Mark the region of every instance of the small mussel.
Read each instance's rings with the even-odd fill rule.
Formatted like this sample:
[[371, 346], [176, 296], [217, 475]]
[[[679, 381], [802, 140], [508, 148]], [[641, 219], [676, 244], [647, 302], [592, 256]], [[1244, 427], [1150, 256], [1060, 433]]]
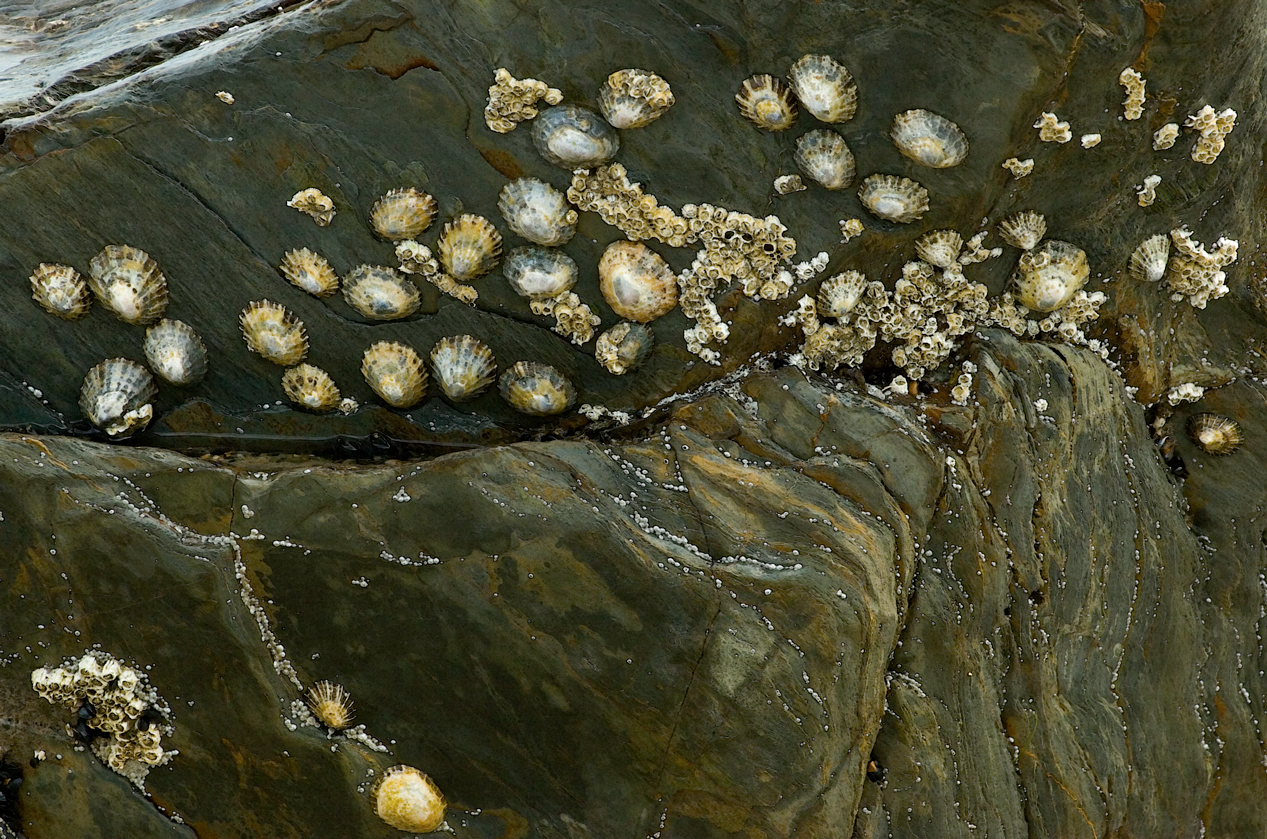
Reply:
[[326, 413], [339, 407], [341, 402], [341, 393], [331, 377], [323, 370], [310, 364], [304, 363], [287, 369], [282, 378], [282, 385], [284, 393], [291, 402], [300, 407], [318, 413]]
[[649, 328], [641, 324], [622, 321], [598, 336], [595, 347], [595, 359], [613, 375], [622, 375], [639, 367], [649, 358], [654, 345], [654, 336]]
[[796, 109], [791, 89], [782, 79], [766, 74], [759, 74], [745, 80], [735, 98], [741, 113], [758, 127], [770, 131], [782, 131], [791, 127], [796, 118]]
[[836, 123], [847, 121], [854, 116], [857, 106], [857, 87], [847, 69], [829, 56], [809, 54], [804, 56], [793, 64], [789, 72], [789, 80], [798, 100], [810, 113], [823, 122]]
[[443, 394], [451, 401], [463, 401], [476, 397], [496, 380], [496, 362], [492, 351], [487, 345], [470, 335], [459, 335], [441, 338], [431, 351], [430, 358], [432, 373]]
[[375, 782], [371, 791], [375, 812], [388, 826], [410, 833], [429, 833], [440, 827], [444, 820], [446, 806], [443, 796], [436, 785], [426, 774], [409, 765], [396, 765], [385, 770]]
[[96, 365], [87, 373], [81, 388], [79, 403], [85, 415], [93, 424], [102, 429], [111, 437], [126, 437], [144, 428], [153, 416], [152, 401], [158, 392], [153, 377], [143, 365], [126, 358], [110, 358]]
[[108, 245], [90, 262], [89, 287], [104, 307], [129, 324], [147, 324], [155, 322], [163, 315], [168, 303], [167, 283], [156, 262], [145, 252], [127, 245]]
[[529, 177], [523, 177], [508, 183], [501, 191], [499, 199], [499, 209], [511, 230], [520, 236], [539, 245], [550, 246], [560, 246], [569, 241], [575, 233], [578, 215], [568, 202], [565, 194], [548, 183]]
[[619, 137], [616, 131], [595, 112], [575, 105], [559, 105], [544, 109], [532, 124], [532, 137], [534, 144], [543, 157], [552, 164], [568, 169], [591, 168], [611, 160], [619, 149]]
[[576, 397], [576, 391], [571, 382], [552, 366], [536, 362], [520, 361], [502, 373], [499, 382], [499, 390], [504, 400], [521, 412], [536, 416], [547, 416], [561, 413], [571, 406]]
[[843, 138], [834, 131], [826, 129], [814, 129], [796, 140], [795, 159], [798, 166], [804, 174], [829, 190], [837, 190], [849, 187], [852, 183], [856, 173], [854, 157]]
[[427, 374], [421, 358], [413, 348], [397, 342], [380, 341], [367, 348], [363, 356], [362, 373], [366, 381], [378, 396], [391, 406], [399, 408], [409, 408], [421, 401], [425, 393], [427, 382]]
[[1038, 247], [1022, 254], [1013, 277], [1017, 298], [1025, 307], [1040, 313], [1052, 312], [1064, 306], [1088, 282], [1089, 268], [1085, 252], [1073, 244], [1057, 240], [1046, 240]]
[[560, 251], [533, 246], [522, 246], [509, 252], [503, 266], [503, 273], [515, 293], [533, 300], [543, 300], [555, 297], [568, 291], [575, 285], [578, 275], [576, 263], [566, 254]]
[[330, 264], [325, 258], [306, 248], [289, 251], [285, 254], [279, 269], [285, 278], [296, 287], [316, 297], [323, 298], [333, 294], [339, 289], [339, 278]]
[[667, 82], [657, 74], [640, 69], [623, 69], [610, 74], [599, 93], [600, 107], [607, 122], [617, 129], [629, 129], [645, 126], [665, 113], [674, 103], [675, 99]]
[[327, 680], [317, 682], [306, 694], [306, 703], [316, 719], [331, 730], [338, 731], [349, 727], [355, 715], [352, 701], [350, 696], [343, 686]]
[[66, 320], [75, 320], [87, 314], [91, 307], [91, 296], [87, 285], [79, 273], [72, 267], [58, 264], [40, 263], [32, 274], [30, 280], [33, 299], [49, 313]]
[[344, 298], [349, 306], [367, 318], [384, 321], [401, 319], [416, 313], [420, 304], [420, 294], [414, 283], [394, 268], [381, 266], [361, 265], [351, 271], [344, 279], [342, 285]]
[[964, 160], [968, 152], [967, 138], [955, 123], [935, 113], [921, 109], [914, 109], [895, 116], [891, 134], [892, 140], [902, 154], [919, 164], [933, 168], [949, 168], [957, 165]]
[[147, 329], [144, 349], [150, 368], [161, 378], [174, 385], [184, 386], [197, 382], [205, 375], [208, 366], [206, 346], [197, 333], [181, 320], [163, 319]]
[[599, 262], [600, 289], [605, 299], [619, 317], [645, 324], [665, 314], [676, 306], [678, 298], [678, 288], [675, 275], [662, 257], [641, 243], [624, 240], [612, 243], [605, 250]]
[[446, 272], [459, 281], [470, 281], [491, 271], [496, 265], [502, 249], [502, 239], [500, 234], [488, 220], [479, 215], [464, 214], [446, 224], [437, 243], [438, 256]]
[[859, 190], [859, 197], [864, 206], [873, 214], [880, 218], [900, 223], [909, 223], [922, 217], [929, 207], [928, 194], [927, 190], [916, 182], [904, 177], [876, 174], [866, 178]]
[[1211, 413], [1199, 413], [1190, 416], [1186, 424], [1186, 430], [1191, 439], [1205, 452], [1217, 455], [1229, 455], [1238, 450], [1245, 440], [1240, 426], [1234, 419]]
[[384, 240], [397, 241], [416, 238], [430, 226], [437, 213], [437, 203], [432, 196], [413, 187], [390, 190], [373, 205], [370, 214], [370, 222], [376, 234]]
[[842, 318], [852, 311], [859, 301], [865, 289], [867, 280], [864, 274], [855, 270], [848, 270], [824, 280], [819, 289], [817, 297], [817, 312], [825, 317]]
[[286, 366], [297, 364], [303, 360], [308, 350], [308, 341], [304, 324], [282, 305], [265, 300], [251, 302], [241, 313], [239, 321], [248, 349], [279, 365]]

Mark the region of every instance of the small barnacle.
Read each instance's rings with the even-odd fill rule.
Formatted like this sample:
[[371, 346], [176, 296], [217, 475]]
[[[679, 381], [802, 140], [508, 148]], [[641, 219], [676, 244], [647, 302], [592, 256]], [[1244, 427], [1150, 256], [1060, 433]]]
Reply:
[[858, 236], [864, 231], [864, 227], [860, 219], [852, 218], [847, 220], [843, 219], [839, 222], [842, 243], [847, 243], [852, 239]]
[[91, 296], [87, 285], [79, 273], [72, 267], [58, 264], [40, 263], [32, 274], [30, 280], [33, 299], [44, 309], [50, 313], [66, 320], [74, 320], [85, 316], [91, 308]]
[[1040, 129], [1040, 139], [1045, 142], [1065, 143], [1072, 139], [1072, 134], [1068, 122], [1060, 121], [1054, 113], [1048, 112], [1043, 112], [1039, 120], [1034, 123], [1032, 127]]
[[409, 408], [417, 404], [424, 396], [427, 383], [427, 374], [421, 358], [413, 348], [398, 342], [379, 341], [373, 344], [364, 351], [361, 370], [366, 381], [378, 396], [391, 406], [399, 408]]
[[1080, 139], [1081, 146], [1085, 149], [1089, 149], [1099, 145], [1102, 140], [1102, 135], [1098, 133], [1083, 134]]
[[1010, 172], [1014, 178], [1022, 178], [1028, 175], [1032, 172], [1034, 165], [1034, 160], [1031, 158], [1023, 161], [1013, 157], [1005, 161], [1001, 166]]
[[235, 101], [235, 97], [230, 93], [226, 91], [218, 91], [215, 95], [218, 99], [226, 104], [232, 105]]
[[760, 128], [771, 131], [781, 131], [791, 127], [797, 116], [791, 90], [783, 80], [766, 74], [759, 74], [745, 80], [735, 98], [742, 114]]
[[460, 335], [441, 338], [430, 352], [431, 370], [443, 394], [452, 401], [464, 401], [475, 397], [493, 383], [496, 377], [496, 362], [493, 352], [487, 345], [470, 335]]
[[836, 123], [847, 121], [854, 116], [857, 106], [857, 87], [849, 71], [842, 65], [829, 56], [808, 54], [796, 61], [789, 70], [789, 80], [798, 100], [810, 113], [823, 122]]
[[936, 267], [944, 269], [956, 263], [964, 241], [962, 235], [953, 230], [944, 229], [932, 231], [921, 236], [915, 243], [915, 249], [920, 258]]
[[605, 299], [619, 317], [645, 324], [665, 314], [676, 306], [678, 299], [678, 287], [676, 277], [662, 257], [642, 244], [625, 240], [612, 243], [605, 250], [599, 262], [600, 289]]
[[627, 129], [645, 126], [665, 113], [674, 104], [675, 99], [667, 82], [657, 74], [640, 69], [623, 69], [609, 75], [599, 94], [600, 107], [605, 118], [614, 128]]
[[168, 301], [168, 293], [166, 280], [155, 261], [145, 252], [127, 245], [108, 245], [91, 261], [88, 282], [93, 293], [104, 306], [122, 320], [130, 324], [149, 324], [159, 319], [165, 311]]
[[1007, 243], [1026, 251], [1031, 250], [1041, 241], [1046, 232], [1047, 226], [1044, 216], [1034, 211], [1025, 211], [1013, 215], [1003, 220], [999, 226], [999, 233]]
[[1047, 240], [1039, 247], [1022, 254], [1012, 280], [1017, 290], [1017, 300], [1031, 310], [1044, 313], [1055, 311], [1070, 301], [1085, 284], [1089, 276], [1089, 268], [1084, 251], [1076, 246], [1059, 240]]
[[641, 366], [650, 355], [654, 345], [654, 335], [645, 325], [622, 321], [600, 335], [595, 344], [595, 359], [613, 375], [622, 375]]
[[395, 241], [414, 239], [430, 226], [437, 212], [437, 203], [432, 196], [413, 187], [390, 190], [375, 202], [370, 212], [371, 225], [378, 236], [384, 240]]
[[147, 330], [144, 349], [150, 367], [159, 377], [174, 385], [183, 386], [198, 382], [207, 372], [207, 350], [205, 344], [194, 330], [181, 320], [163, 319]]
[[437, 245], [439, 260], [449, 274], [458, 280], [469, 281], [488, 273], [496, 266], [502, 247], [501, 235], [491, 223], [482, 216], [463, 214], [446, 224], [439, 238]]
[[552, 164], [571, 170], [599, 166], [615, 156], [620, 144], [618, 133], [593, 111], [576, 105], [557, 105], [544, 110], [532, 125], [532, 136], [534, 144], [543, 157]]
[[900, 223], [908, 223], [922, 217], [929, 207], [927, 190], [919, 184], [909, 179], [892, 175], [875, 174], [866, 178], [859, 190], [859, 196], [864, 206], [877, 217]]
[[1169, 258], [1170, 248], [1170, 237], [1165, 234], [1158, 234], [1144, 240], [1135, 250], [1130, 257], [1130, 269], [1133, 275], [1139, 279], [1154, 282], [1161, 280], [1165, 273]]
[[1137, 120], [1142, 115], [1145, 98], [1145, 87], [1146, 83], [1141, 74], [1129, 67], [1123, 70], [1119, 76], [1119, 81], [1126, 90], [1126, 98], [1124, 104], [1125, 120]]
[[337, 274], [325, 258], [306, 248], [289, 251], [285, 254], [279, 269], [289, 282], [304, 291], [317, 297], [328, 297], [340, 288]]
[[816, 313], [827, 317], [842, 318], [848, 314], [855, 308], [867, 286], [867, 279], [863, 273], [853, 270], [849, 270], [825, 279], [818, 290]]
[[1179, 133], [1179, 124], [1171, 122], [1164, 125], [1153, 134], [1153, 150], [1163, 150], [1170, 149], [1175, 143]]
[[565, 194], [551, 185], [535, 178], [523, 177], [507, 183], [501, 191], [498, 206], [511, 231], [537, 244], [548, 246], [560, 246], [569, 241], [575, 232], [578, 215], [576, 211], [568, 202]]
[[241, 312], [239, 320], [241, 329], [249, 350], [259, 354], [269, 361], [284, 366], [291, 366], [302, 361], [308, 352], [308, 341], [304, 324], [283, 306], [267, 300], [253, 301]]
[[410, 316], [418, 310], [420, 303], [420, 295], [416, 286], [396, 269], [382, 266], [361, 265], [351, 271], [343, 281], [343, 296], [348, 305], [363, 316], [376, 320], [396, 320]]
[[332, 200], [315, 188], [309, 188], [296, 193], [286, 204], [312, 217], [318, 225], [323, 227], [329, 225], [336, 213]]
[[375, 812], [388, 825], [399, 830], [411, 833], [429, 833], [440, 827], [444, 820], [446, 807], [444, 799], [435, 783], [425, 774], [413, 767], [405, 765], [395, 765], [385, 770], [375, 782], [371, 791]]
[[773, 184], [776, 193], [780, 195], [785, 195], [805, 190], [807, 188], [799, 175], [793, 174], [775, 177]]
[[310, 364], [304, 363], [286, 370], [282, 378], [282, 387], [287, 398], [300, 407], [319, 413], [325, 413], [340, 407], [342, 401], [340, 392], [333, 380], [325, 371]]
[[1229, 455], [1238, 450], [1245, 440], [1240, 424], [1230, 418], [1211, 413], [1199, 413], [1190, 416], [1186, 424], [1186, 429], [1191, 439], [1205, 452], [1218, 455]]
[[1194, 145], [1191, 154], [1191, 160], [1205, 164], [1213, 164], [1225, 146], [1224, 139], [1234, 126], [1238, 114], [1230, 108], [1216, 114], [1211, 106], [1206, 105], [1196, 114], [1189, 116], [1184, 124], [1200, 133], [1200, 136]]
[[834, 131], [827, 129], [815, 129], [796, 139], [795, 160], [804, 174], [829, 190], [846, 189], [853, 182], [856, 170], [854, 157], [843, 138]]
[[890, 136], [901, 153], [910, 159], [922, 165], [933, 168], [948, 168], [960, 164], [966, 157], [968, 150], [967, 138], [955, 123], [935, 113], [922, 109], [912, 109], [895, 116]]
[[1161, 177], [1157, 175], [1150, 175], [1145, 178], [1143, 184], [1136, 189], [1139, 206], [1144, 207], [1150, 206], [1154, 203], [1156, 196], [1155, 189], [1161, 182]]
[[343, 686], [323, 679], [307, 691], [306, 702], [313, 714], [322, 724], [335, 731], [347, 728], [354, 717], [353, 704], [350, 696]]
[[536, 117], [538, 113], [536, 103], [543, 99], [547, 105], [558, 105], [563, 99], [562, 92], [536, 79], [516, 79], [504, 68], [498, 68], [495, 72], [495, 82], [488, 90], [489, 96], [484, 112], [486, 124], [490, 129], [499, 133], [511, 132], [518, 123]]
[[569, 291], [576, 284], [578, 273], [576, 263], [566, 254], [560, 251], [533, 246], [522, 246], [509, 252], [503, 266], [503, 273], [513, 290], [521, 296], [534, 300], [542, 300], [555, 297]]
[[96, 365], [86, 375], [81, 388], [79, 404], [86, 417], [113, 438], [130, 435], [142, 429], [154, 415], [151, 400], [158, 394], [152, 375], [144, 366], [125, 358], [110, 358]]
[[576, 397], [576, 391], [571, 382], [552, 366], [536, 362], [521, 361], [504, 371], [499, 381], [499, 390], [504, 400], [521, 412], [536, 416], [547, 416], [560, 413], [570, 407]]

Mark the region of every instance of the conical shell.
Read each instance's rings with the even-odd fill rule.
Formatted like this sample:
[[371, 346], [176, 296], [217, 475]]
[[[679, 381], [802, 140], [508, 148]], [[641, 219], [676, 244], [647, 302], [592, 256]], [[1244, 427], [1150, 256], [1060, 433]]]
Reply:
[[866, 178], [859, 190], [859, 197], [865, 207], [873, 214], [880, 218], [900, 223], [908, 223], [922, 217], [929, 207], [927, 190], [919, 184], [909, 179], [892, 175], [875, 174]]
[[412, 187], [391, 189], [372, 206], [370, 214], [371, 226], [380, 238], [390, 241], [398, 241], [416, 238], [430, 226], [437, 213], [437, 203], [432, 196]]
[[1046, 240], [1037, 248], [1022, 254], [1013, 277], [1017, 300], [1031, 310], [1044, 313], [1054, 311], [1065, 305], [1085, 284], [1089, 276], [1089, 268], [1084, 251], [1076, 246], [1066, 242], [1055, 240]]
[[852, 311], [860, 299], [865, 289], [867, 280], [863, 273], [853, 270], [849, 270], [825, 279], [819, 289], [817, 300], [817, 313], [827, 317], [840, 318]]
[[944, 229], [931, 231], [921, 236], [915, 243], [916, 252], [921, 259], [936, 267], [944, 269], [956, 264], [964, 241], [962, 235], [953, 230]]
[[436, 830], [444, 821], [446, 807], [444, 799], [435, 783], [425, 774], [413, 767], [405, 765], [397, 765], [386, 769], [374, 784], [371, 793], [376, 814], [391, 827], [410, 833], [428, 833]]
[[654, 335], [645, 325], [622, 321], [599, 336], [595, 346], [595, 359], [613, 375], [622, 375], [639, 367], [650, 357], [654, 344]]
[[72, 267], [58, 264], [40, 263], [32, 274], [30, 280], [33, 300], [51, 314], [67, 320], [75, 320], [87, 314], [91, 307], [91, 296], [87, 285], [79, 273]]
[[565, 194], [551, 185], [535, 178], [523, 177], [510, 182], [500, 191], [499, 209], [511, 230], [518, 235], [534, 243], [546, 246], [560, 246], [570, 240], [575, 233], [578, 214], [568, 202]]
[[112, 437], [123, 437], [141, 430], [152, 418], [153, 411], [151, 402], [158, 392], [151, 374], [144, 366], [125, 358], [110, 358], [96, 365], [87, 373], [81, 388], [79, 404], [86, 417], [95, 425]]
[[1013, 215], [1003, 220], [999, 226], [999, 233], [1005, 241], [1014, 246], [1026, 251], [1031, 250], [1039, 244], [1046, 232], [1047, 226], [1044, 216], [1034, 211], [1025, 211]]
[[448, 399], [457, 402], [473, 398], [492, 385], [496, 378], [496, 361], [493, 353], [487, 345], [470, 335], [460, 335], [442, 338], [431, 350], [430, 357], [432, 373], [441, 390]]
[[314, 716], [324, 725], [333, 730], [341, 730], [347, 728], [355, 716], [351, 697], [341, 685], [325, 680], [318, 682], [307, 692], [306, 701]]
[[413, 282], [393, 268], [380, 266], [360, 265], [345, 277], [342, 284], [344, 298], [349, 306], [367, 318], [383, 321], [402, 319], [415, 313], [420, 305], [420, 294]]
[[291, 284], [312, 295], [321, 298], [328, 297], [339, 289], [339, 280], [337, 274], [325, 258], [306, 248], [288, 251], [283, 258], [279, 270]]
[[735, 98], [742, 114], [760, 128], [770, 131], [781, 131], [791, 127], [796, 117], [796, 109], [791, 88], [782, 80], [767, 74], [760, 74], [745, 80]]
[[421, 358], [413, 348], [397, 342], [382, 341], [371, 345], [363, 354], [362, 373], [366, 381], [378, 396], [391, 406], [399, 408], [409, 408], [421, 401], [425, 393], [427, 382], [427, 374]]
[[644, 324], [665, 314], [677, 305], [678, 288], [675, 276], [664, 259], [641, 243], [618, 240], [607, 247], [599, 263], [600, 289], [605, 299], [619, 317]]
[[304, 363], [286, 370], [282, 379], [283, 391], [290, 401], [300, 407], [314, 412], [323, 413], [331, 411], [339, 407], [341, 402], [341, 393], [331, 377], [323, 370], [310, 364]]
[[536, 416], [547, 416], [564, 412], [576, 399], [576, 391], [571, 382], [552, 366], [536, 362], [521, 361], [504, 371], [499, 381], [499, 392], [508, 403], [521, 412]]
[[857, 106], [857, 87], [847, 69], [828, 55], [804, 55], [789, 70], [789, 80], [798, 100], [805, 109], [823, 122], [836, 123], [847, 121], [854, 116]]
[[663, 78], [649, 71], [634, 69], [625, 69], [611, 73], [599, 93], [600, 107], [607, 122], [617, 129], [630, 129], [644, 126], [659, 117], [673, 105], [675, 100], [670, 88]]
[[574, 105], [558, 105], [543, 110], [533, 123], [532, 134], [534, 145], [546, 160], [553, 164], [570, 170], [594, 167], [613, 159], [620, 145], [618, 133], [594, 111]]
[[854, 157], [843, 138], [834, 131], [826, 129], [814, 129], [796, 140], [795, 159], [798, 166], [804, 174], [827, 189], [836, 190], [847, 188], [852, 184], [856, 171]]
[[101, 304], [125, 322], [136, 325], [153, 323], [162, 317], [168, 302], [167, 283], [156, 262], [143, 251], [127, 245], [108, 245], [90, 263], [89, 286]]
[[304, 324], [283, 306], [267, 300], [251, 302], [242, 312], [239, 319], [241, 329], [249, 350], [276, 364], [287, 366], [297, 364], [303, 360], [308, 350], [308, 341]]
[[1228, 455], [1234, 453], [1244, 442], [1243, 431], [1237, 422], [1227, 417], [1211, 413], [1201, 413], [1190, 416], [1185, 427], [1191, 439], [1205, 452], [1218, 455]]
[[157, 376], [174, 385], [185, 386], [199, 381], [207, 371], [207, 350], [205, 344], [194, 330], [181, 320], [163, 319], [147, 330], [144, 349], [150, 367]]
[[502, 239], [495, 227], [485, 218], [470, 214], [464, 214], [445, 225], [437, 244], [438, 256], [446, 272], [459, 281], [470, 281], [493, 270], [501, 253]]
[[1145, 240], [1135, 249], [1130, 258], [1130, 269], [1133, 275], [1139, 279], [1154, 282], [1160, 281], [1165, 274], [1168, 263], [1171, 243], [1170, 237], [1165, 234], [1157, 234]]
[[504, 261], [503, 274], [516, 293], [533, 300], [552, 298], [571, 290], [577, 281], [578, 271], [576, 264], [568, 255], [560, 251], [533, 246], [525, 246], [511, 250]]
[[915, 109], [896, 115], [890, 137], [903, 155], [922, 165], [933, 168], [949, 168], [957, 165], [965, 159], [968, 152], [967, 138], [953, 122], [937, 114], [921, 109]]

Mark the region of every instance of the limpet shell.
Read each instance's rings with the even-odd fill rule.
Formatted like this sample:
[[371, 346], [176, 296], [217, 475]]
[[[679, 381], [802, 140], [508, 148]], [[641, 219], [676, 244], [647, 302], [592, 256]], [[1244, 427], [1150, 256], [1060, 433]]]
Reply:
[[452, 401], [463, 401], [476, 397], [496, 380], [496, 362], [493, 352], [487, 345], [470, 335], [459, 335], [441, 338], [430, 352], [431, 369], [436, 381], [444, 395]]
[[921, 236], [915, 243], [916, 252], [921, 259], [938, 268], [944, 269], [956, 264], [964, 242], [963, 236], [956, 231], [948, 229], [931, 231]]
[[543, 157], [552, 164], [571, 170], [582, 168], [592, 168], [613, 159], [620, 146], [618, 133], [594, 111], [571, 104], [550, 107], [541, 112], [532, 125], [532, 137], [534, 144]]
[[1018, 301], [1031, 310], [1043, 313], [1055, 311], [1066, 304], [1088, 280], [1089, 270], [1085, 252], [1073, 244], [1057, 240], [1046, 240], [1037, 248], [1022, 254], [1013, 277]]
[[576, 399], [576, 391], [571, 382], [552, 366], [536, 362], [520, 361], [503, 372], [499, 382], [499, 390], [504, 400], [521, 412], [536, 416], [547, 416], [564, 412]]
[[600, 335], [595, 344], [595, 358], [607, 370], [614, 375], [621, 375], [638, 368], [649, 358], [655, 343], [653, 334], [650, 329], [641, 324], [622, 321]]
[[86, 417], [96, 426], [104, 430], [111, 437], [124, 437], [141, 430], [153, 417], [152, 401], [158, 392], [151, 373], [142, 365], [127, 358], [111, 358], [99, 363], [88, 372], [81, 387], [79, 404]]
[[623, 69], [610, 74], [599, 93], [600, 108], [608, 123], [619, 129], [628, 129], [642, 127], [658, 118], [674, 104], [675, 99], [667, 82], [657, 74], [640, 69]]
[[1165, 234], [1158, 234], [1144, 240], [1131, 255], [1129, 263], [1131, 272], [1136, 278], [1153, 282], [1160, 281], [1165, 274], [1169, 259], [1171, 241], [1169, 236]]
[[174, 385], [184, 386], [197, 382], [205, 375], [208, 367], [206, 346], [197, 333], [181, 320], [163, 319], [147, 330], [144, 346], [146, 357], [150, 367], [157, 376]]
[[1039, 244], [1046, 232], [1047, 228], [1045, 216], [1033, 211], [1023, 211], [1004, 219], [999, 226], [999, 232], [1001, 236], [1007, 243], [1026, 251], [1031, 250]]
[[411, 408], [423, 399], [427, 383], [427, 374], [421, 358], [413, 348], [401, 343], [382, 341], [370, 345], [363, 354], [362, 373], [366, 381], [378, 396], [391, 406], [399, 408]]
[[662, 257], [641, 243], [626, 241], [613, 242], [605, 250], [599, 262], [600, 289], [605, 299], [619, 317], [645, 324], [665, 314], [676, 306], [678, 298], [678, 288], [675, 275]]
[[288, 399], [299, 407], [320, 413], [329, 412], [339, 407], [341, 402], [341, 393], [331, 377], [323, 370], [310, 364], [304, 363], [286, 370], [282, 379], [283, 390]]
[[555, 297], [568, 291], [575, 285], [578, 275], [576, 263], [566, 254], [560, 251], [533, 246], [523, 246], [509, 251], [503, 266], [503, 273], [513, 290], [521, 296], [534, 300], [542, 300]]
[[1237, 422], [1227, 417], [1211, 413], [1199, 413], [1190, 416], [1186, 424], [1186, 429], [1191, 439], [1205, 452], [1218, 455], [1229, 455], [1238, 450], [1244, 441], [1243, 431]]
[[136, 325], [153, 323], [162, 317], [168, 302], [167, 283], [156, 262], [145, 252], [127, 245], [108, 245], [91, 261], [88, 285], [101, 304], [125, 322]]
[[829, 123], [840, 123], [853, 118], [857, 107], [857, 87], [850, 73], [843, 65], [826, 55], [807, 54], [793, 64], [788, 74], [793, 91], [803, 107], [821, 121]]
[[826, 129], [815, 129], [797, 139], [794, 157], [798, 166], [805, 175], [829, 190], [845, 189], [852, 184], [856, 173], [854, 157], [843, 138], [834, 131]]
[[782, 80], [767, 74], [758, 74], [745, 80], [735, 98], [741, 113], [760, 128], [770, 131], [781, 131], [790, 128], [796, 118], [796, 109], [791, 88]]
[[276, 364], [287, 366], [297, 364], [303, 360], [308, 350], [308, 341], [304, 324], [283, 306], [265, 299], [251, 302], [242, 312], [239, 319], [241, 329], [249, 350]]
[[394, 268], [381, 266], [361, 265], [351, 271], [344, 279], [342, 285], [344, 298], [349, 306], [367, 318], [383, 321], [402, 319], [415, 313], [420, 305], [420, 293], [414, 283]]
[[92, 300], [87, 284], [75, 269], [65, 265], [40, 263], [32, 274], [30, 280], [33, 300], [50, 314], [68, 320], [75, 320], [87, 314], [91, 307]]
[[375, 812], [389, 826], [410, 833], [426, 833], [434, 831], [443, 823], [446, 807], [444, 799], [435, 783], [425, 774], [413, 767], [406, 765], [396, 765], [385, 770], [375, 782], [371, 791]]
[[459, 281], [470, 281], [491, 271], [496, 265], [502, 249], [502, 239], [500, 234], [488, 220], [478, 215], [464, 214], [446, 224], [437, 243], [438, 257], [446, 272]]
[[324, 725], [333, 730], [341, 730], [349, 727], [355, 715], [351, 698], [343, 686], [323, 679], [307, 691], [306, 702], [313, 715]]
[[380, 238], [390, 241], [398, 241], [416, 238], [430, 226], [437, 213], [437, 203], [431, 195], [411, 187], [391, 189], [372, 206], [370, 213], [371, 226]]
[[565, 194], [551, 185], [535, 178], [522, 177], [508, 183], [501, 191], [499, 199], [499, 209], [511, 230], [518, 235], [537, 244], [547, 246], [560, 246], [569, 241], [575, 233], [578, 213], [568, 202]]
[[294, 286], [316, 297], [323, 298], [333, 294], [339, 289], [339, 278], [329, 262], [322, 256], [306, 248], [289, 251], [285, 254], [279, 268], [284, 277]]
[[871, 213], [880, 218], [900, 223], [908, 223], [922, 217], [929, 207], [927, 190], [916, 182], [906, 178], [892, 175], [875, 174], [865, 178], [859, 190], [859, 196], [862, 203]]
[[867, 280], [865, 275], [855, 270], [848, 270], [824, 280], [820, 286], [817, 298], [817, 310], [819, 314], [827, 317], [840, 318], [852, 311], [859, 301], [866, 287]]
[[955, 123], [935, 113], [922, 109], [912, 109], [895, 116], [891, 136], [892, 140], [902, 154], [919, 164], [938, 169], [956, 166], [964, 160], [968, 152], [967, 138]]

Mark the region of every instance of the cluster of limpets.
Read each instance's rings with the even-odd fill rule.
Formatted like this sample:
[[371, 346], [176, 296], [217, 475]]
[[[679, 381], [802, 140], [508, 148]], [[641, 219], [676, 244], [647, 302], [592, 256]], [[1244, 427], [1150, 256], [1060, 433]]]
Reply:
[[179, 387], [195, 383], [207, 373], [207, 350], [196, 331], [182, 321], [163, 318], [168, 304], [168, 284], [158, 265], [146, 252], [128, 245], [108, 245], [90, 261], [87, 281], [70, 265], [41, 263], [30, 276], [32, 298], [49, 313], [68, 321], [87, 316], [94, 300], [125, 323], [148, 327], [142, 347], [149, 368], [131, 359], [119, 357], [104, 360], [89, 370], [81, 387], [79, 403], [86, 417], [113, 438], [123, 439], [143, 429], [153, 417], [152, 401], [158, 393], [154, 376]]

